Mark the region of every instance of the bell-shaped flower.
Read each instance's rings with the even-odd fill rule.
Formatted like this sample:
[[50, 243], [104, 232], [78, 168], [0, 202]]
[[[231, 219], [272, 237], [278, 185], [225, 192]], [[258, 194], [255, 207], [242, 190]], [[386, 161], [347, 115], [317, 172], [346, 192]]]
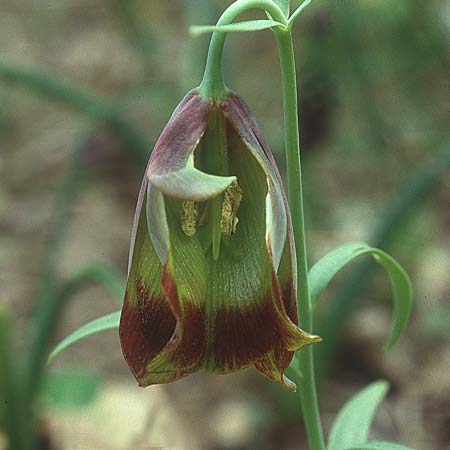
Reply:
[[232, 93], [218, 103], [202, 98], [195, 89], [187, 94], [175, 111], [158, 140], [151, 156], [141, 188], [136, 210], [131, 243], [126, 292], [120, 325], [120, 336], [123, 353], [132, 372], [141, 386], [172, 382], [198, 370], [222, 374], [253, 366], [266, 377], [294, 390], [296, 386], [283, 375], [296, 351], [320, 339], [301, 330], [297, 325], [296, 294], [296, 265], [290, 216], [278, 169], [251, 113], [240, 97]]

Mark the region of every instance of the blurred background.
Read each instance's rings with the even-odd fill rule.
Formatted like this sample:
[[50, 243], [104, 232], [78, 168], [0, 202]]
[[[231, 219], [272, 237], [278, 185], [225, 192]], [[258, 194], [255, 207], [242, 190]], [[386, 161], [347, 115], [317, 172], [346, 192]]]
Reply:
[[[189, 24], [213, 24], [230, 1], [218, 0], [19, 0], [0, 0], [0, 310], [3, 344], [18, 375], [11, 380], [25, 405], [31, 395], [34, 402], [23, 409], [23, 417], [36, 416], [40, 449], [110, 450], [155, 448], [201, 450], [298, 450], [307, 448], [297, 398], [259, 376], [251, 369], [229, 376], [192, 375], [172, 385], [138, 389], [122, 357], [116, 330], [90, 337], [68, 349], [46, 368], [45, 352], [82, 324], [117, 309], [121, 301], [133, 213], [141, 178], [153, 144], [183, 94], [200, 83], [209, 37], [190, 38]], [[318, 0], [295, 25], [295, 43], [300, 89], [300, 112], [310, 264], [336, 246], [351, 241], [367, 241], [392, 253], [409, 272], [415, 289], [415, 307], [409, 329], [390, 353], [381, 350], [390, 328], [391, 292], [387, 275], [364, 257], [338, 275], [325, 294], [318, 311], [317, 330], [325, 339], [317, 348], [321, 406], [326, 430], [342, 404], [354, 393], [375, 379], [388, 379], [392, 389], [378, 412], [372, 438], [395, 441], [423, 450], [447, 449], [450, 441], [450, 4], [448, 0], [413, 1], [409, 0]], [[258, 119], [263, 132], [284, 173], [282, 110], [279, 67], [273, 35], [269, 31], [228, 36], [225, 58], [226, 83], [246, 99]], [[32, 379], [30, 392], [21, 388], [20, 379]], [[0, 433], [0, 449], [8, 447], [6, 435]], [[0, 422], [7, 429], [9, 413]], [[257, 11], [246, 17], [263, 17]]]

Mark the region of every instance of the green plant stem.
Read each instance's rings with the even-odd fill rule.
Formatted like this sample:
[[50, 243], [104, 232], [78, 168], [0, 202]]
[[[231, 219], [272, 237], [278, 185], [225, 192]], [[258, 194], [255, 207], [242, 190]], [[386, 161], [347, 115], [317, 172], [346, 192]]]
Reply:
[[[202, 82], [199, 89], [201, 95], [205, 98], [216, 101], [226, 97], [228, 90], [223, 80], [222, 59], [226, 33], [220, 32], [214, 32], [211, 40], [204, 75]], [[287, 20], [280, 8], [271, 0], [238, 0], [229, 6], [222, 14], [217, 23], [218, 26], [231, 24], [237, 16], [250, 9], [257, 8], [262, 9], [271, 15], [273, 19], [283, 24], [287, 24]]]
[[[298, 106], [296, 70], [291, 30], [281, 31], [277, 30], [275, 33], [278, 44], [281, 68], [284, 111], [285, 143], [287, 171], [288, 177], [288, 195], [292, 218], [297, 258], [297, 268], [298, 288], [297, 297], [299, 325], [309, 332], [313, 332], [313, 315], [309, 290], [307, 253], [305, 233], [303, 199], [298, 118]], [[308, 440], [311, 450], [323, 450], [325, 446], [319, 411], [315, 378], [313, 346], [308, 346], [297, 354], [302, 379], [298, 394], [301, 404]]]

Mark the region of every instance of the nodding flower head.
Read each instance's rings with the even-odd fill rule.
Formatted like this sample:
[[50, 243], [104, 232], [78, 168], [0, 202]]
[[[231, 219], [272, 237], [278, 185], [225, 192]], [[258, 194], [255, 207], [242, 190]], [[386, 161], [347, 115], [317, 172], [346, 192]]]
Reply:
[[141, 186], [136, 210], [131, 243], [126, 291], [120, 326], [120, 336], [123, 353], [132, 372], [141, 386], [175, 381], [197, 370], [223, 374], [253, 366], [266, 377], [293, 390], [296, 385], [283, 376], [296, 350], [321, 339], [301, 330], [297, 325], [296, 296], [296, 264], [289, 210], [277, 167], [252, 115], [241, 98], [230, 92], [225, 99], [215, 103], [205, 99], [195, 90], [187, 94], [175, 111], [156, 143]]

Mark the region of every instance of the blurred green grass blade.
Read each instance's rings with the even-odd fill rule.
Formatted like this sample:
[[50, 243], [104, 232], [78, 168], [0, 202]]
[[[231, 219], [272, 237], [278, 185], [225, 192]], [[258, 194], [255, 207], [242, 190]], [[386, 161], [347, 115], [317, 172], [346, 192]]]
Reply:
[[25, 450], [25, 441], [26, 437], [25, 423], [31, 422], [31, 418], [24, 423], [24, 406], [26, 399], [22, 397], [23, 389], [20, 385], [20, 378], [14, 360], [18, 357], [14, 353], [10, 317], [4, 306], [0, 304], [0, 423], [2, 430], [6, 432], [9, 443], [11, 449]]
[[150, 26], [146, 26], [146, 22], [142, 20], [142, 16], [139, 12], [139, 6], [135, 0], [112, 0], [110, 3], [112, 10], [121, 24], [123, 33], [132, 45], [139, 53], [144, 62], [147, 71], [149, 75], [154, 72], [155, 58], [155, 52], [158, 42], [155, 38], [154, 31]]
[[352, 397], [343, 407], [338, 413], [330, 431], [327, 450], [344, 450], [355, 447], [362, 446], [367, 442], [369, 432], [376, 410], [385, 397], [387, 393], [389, 386], [386, 381], [381, 380], [371, 384]]
[[66, 370], [63, 372], [51, 373], [47, 375], [40, 393], [42, 400], [51, 407], [62, 408], [74, 408], [85, 407], [94, 401], [98, 394], [100, 387], [100, 380], [99, 376], [91, 372], [76, 370]]
[[122, 306], [125, 289], [125, 277], [113, 268], [103, 264], [99, 264], [86, 267], [77, 274], [63, 284], [60, 294], [64, 299], [73, 295], [78, 291], [91, 284], [99, 284], [109, 291], [118, 307]]
[[18, 65], [0, 57], [0, 80], [9, 81], [26, 88], [51, 100], [60, 102], [83, 113], [95, 122], [105, 122], [111, 129], [126, 145], [135, 162], [141, 167], [145, 167], [148, 160], [149, 152], [148, 144], [145, 138], [135, 130], [134, 126], [122, 116], [120, 107], [115, 107], [113, 103], [106, 98], [64, 77], [59, 76], [45, 68]]
[[119, 328], [120, 317], [121, 311], [117, 311], [110, 314], [103, 316], [84, 325], [61, 341], [49, 355], [48, 362], [49, 363], [62, 351], [80, 340], [97, 333], [114, 329]]
[[340, 270], [347, 264], [359, 256], [364, 254], [368, 254], [372, 255], [377, 263], [383, 267], [387, 271], [390, 278], [393, 292], [393, 321], [389, 337], [385, 346], [386, 350], [392, 348], [404, 330], [410, 317], [413, 303], [413, 290], [409, 277], [403, 268], [389, 255], [385, 252], [363, 243], [350, 243], [337, 248], [326, 255], [322, 258], [310, 269], [309, 274], [310, 287], [313, 307], [316, 307], [321, 294], [327, 286], [336, 273]]
[[370, 442], [361, 446], [353, 447], [345, 450], [413, 450], [409, 447], [408, 447], [398, 444], [387, 442]]
[[246, 32], [259, 31], [271, 28], [277, 26], [285, 27], [282, 23], [272, 20], [266, 20], [262, 19], [260, 20], [256, 20], [246, 21], [234, 23], [227, 25], [206, 25], [192, 26], [188, 29], [192, 35], [197, 36], [205, 33], [220, 32]]

